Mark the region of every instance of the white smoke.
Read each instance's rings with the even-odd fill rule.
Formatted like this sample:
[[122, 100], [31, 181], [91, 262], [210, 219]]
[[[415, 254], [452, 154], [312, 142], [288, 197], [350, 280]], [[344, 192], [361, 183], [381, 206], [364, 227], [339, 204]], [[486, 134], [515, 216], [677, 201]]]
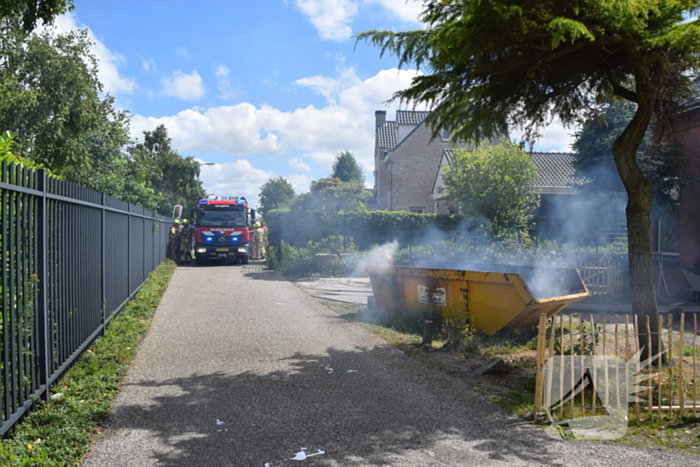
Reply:
[[367, 276], [367, 266], [378, 266], [387, 265], [393, 262], [399, 246], [398, 242], [395, 240], [391, 242], [376, 247], [369, 251], [356, 254], [351, 259], [351, 265], [353, 269], [352, 277]]

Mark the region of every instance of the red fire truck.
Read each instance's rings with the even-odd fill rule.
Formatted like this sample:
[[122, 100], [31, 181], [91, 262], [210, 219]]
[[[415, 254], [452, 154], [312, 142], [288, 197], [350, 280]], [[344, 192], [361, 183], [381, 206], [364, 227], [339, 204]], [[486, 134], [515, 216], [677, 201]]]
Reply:
[[203, 199], [198, 202], [194, 211], [194, 217], [193, 224], [195, 228], [194, 239], [194, 249], [196, 262], [199, 266], [205, 264], [214, 259], [232, 259], [243, 264], [247, 264], [249, 260], [250, 225], [255, 218], [255, 210], [248, 208], [247, 200], [243, 197], [221, 197], [211, 196], [207, 199]]

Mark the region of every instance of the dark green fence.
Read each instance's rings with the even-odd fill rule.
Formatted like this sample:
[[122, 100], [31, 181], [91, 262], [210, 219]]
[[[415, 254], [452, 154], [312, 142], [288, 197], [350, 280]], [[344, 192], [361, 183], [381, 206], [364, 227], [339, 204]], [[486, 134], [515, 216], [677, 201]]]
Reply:
[[50, 387], [103, 330], [109, 322], [138, 290], [157, 265], [165, 259], [170, 220], [139, 207], [112, 198], [104, 194], [47, 176], [43, 170], [36, 171], [3, 161], [0, 176], [0, 258], [3, 268], [0, 296], [1, 315], [0, 332], [0, 393], [2, 398], [0, 435], [4, 435], [31, 407], [35, 399], [47, 399]]

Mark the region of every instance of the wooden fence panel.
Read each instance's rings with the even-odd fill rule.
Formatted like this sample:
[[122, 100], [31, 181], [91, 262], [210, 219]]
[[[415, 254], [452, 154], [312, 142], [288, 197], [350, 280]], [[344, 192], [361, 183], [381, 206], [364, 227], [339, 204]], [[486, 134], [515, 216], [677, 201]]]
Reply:
[[[679, 418], [698, 415], [698, 357], [700, 350], [698, 343], [698, 317], [696, 313], [669, 315], [667, 319], [659, 318], [659, 332], [650, 332], [651, 324], [647, 316], [642, 320], [625, 315], [623, 320], [617, 314], [612, 320], [603, 315], [592, 315], [586, 319], [582, 316], [560, 315], [541, 321], [537, 350], [537, 370], [535, 413], [536, 417], [555, 406], [560, 419], [581, 417], [609, 412], [610, 404], [606, 398], [612, 394], [629, 399], [628, 411], [638, 417], [661, 413]], [[563, 394], [552, 394], [552, 388], [561, 388], [564, 384], [553, 384], [551, 369], [553, 356], [562, 360], [570, 357], [571, 363], [566, 370], [553, 378], [571, 379], [570, 388], [578, 387], [573, 378], [581, 377], [586, 388], [580, 392], [580, 397], [569, 396], [564, 402], [555, 399]], [[651, 346], [653, 341], [662, 347], [666, 361], [659, 366], [660, 356], [652, 356], [652, 361], [640, 361], [644, 348]], [[584, 356], [591, 356], [586, 362], [601, 361], [624, 362], [624, 368], [618, 365], [592, 365], [578, 373], [568, 369], [576, 367]], [[600, 392], [599, 387], [610, 388], [610, 384], [620, 385], [613, 391]]]

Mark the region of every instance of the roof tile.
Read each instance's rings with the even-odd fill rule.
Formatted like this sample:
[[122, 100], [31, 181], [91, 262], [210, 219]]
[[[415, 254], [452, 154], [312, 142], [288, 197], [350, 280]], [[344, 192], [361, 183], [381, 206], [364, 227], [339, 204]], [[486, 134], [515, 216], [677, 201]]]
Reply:
[[417, 125], [421, 124], [424, 120], [430, 113], [429, 111], [413, 111], [397, 110], [396, 114], [396, 118], [399, 125]]
[[398, 140], [398, 126], [397, 122], [393, 121], [388, 121], [382, 125], [377, 127], [377, 140], [379, 148], [385, 148], [392, 149], [397, 146]]
[[[555, 152], [532, 152], [530, 155], [537, 168], [539, 180], [537, 187], [560, 187], [571, 188], [580, 185], [582, 180], [576, 177], [574, 165], [575, 157], [573, 153]], [[445, 149], [444, 153], [450, 164], [454, 158], [454, 149]]]

